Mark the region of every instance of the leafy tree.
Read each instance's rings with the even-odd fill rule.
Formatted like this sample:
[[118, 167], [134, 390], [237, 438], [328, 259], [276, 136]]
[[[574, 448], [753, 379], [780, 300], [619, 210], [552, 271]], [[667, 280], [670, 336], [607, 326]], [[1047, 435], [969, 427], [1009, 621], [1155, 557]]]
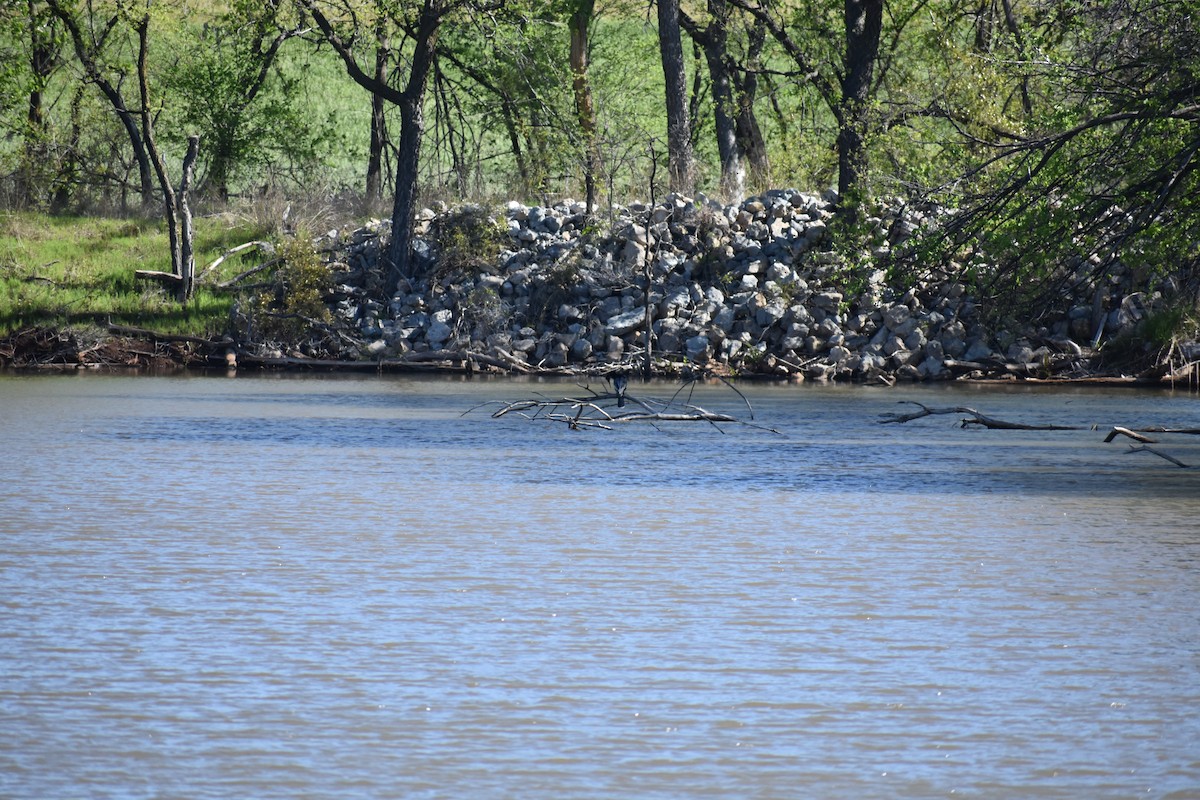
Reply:
[[[847, 209], [852, 213], [859, 201], [867, 171], [867, 141], [872, 131], [873, 94], [877, 84], [876, 66], [879, 58], [885, 6], [884, 0], [846, 0], [840, 22], [840, 36], [834, 35], [835, 29], [818, 30], [819, 35], [802, 38], [796, 35], [812, 28], [824, 18], [823, 9], [810, 7], [803, 2], [777, 10], [765, 1], [731, 0], [762, 23], [792, 62], [792, 76], [803, 80], [815, 90], [836, 122], [836, 147], [838, 159], [838, 190]], [[829, 42], [842, 40], [842, 48], [831, 48]]]
[[196, 30], [184, 28], [190, 42], [184, 54], [169, 68], [165, 90], [175, 103], [179, 129], [199, 132], [204, 140], [207, 171], [203, 184], [208, 192], [223, 200], [228, 199], [231, 181], [241, 173], [257, 170], [276, 160], [312, 161], [315, 141], [321, 136], [311, 115], [302, 112], [298, 103], [302, 90], [298, 76], [285, 76], [275, 69], [276, 58], [283, 43], [301, 32], [293, 25], [287, 25], [273, 6], [237, 0], [230, 12]]
[[154, 169], [145, 125], [153, 121], [154, 115], [151, 109], [143, 107], [139, 113], [136, 104], [129, 103], [125, 95], [126, 83], [135, 83], [141, 92], [148, 88], [145, 76], [149, 21], [149, 7], [128, 6], [121, 4], [89, 4], [83, 8], [71, 0], [46, 0], [49, 11], [64, 24], [85, 79], [103, 94], [123, 126], [138, 167], [139, 192], [143, 206], [149, 206], [154, 200]]
[[55, 19], [38, 0], [26, 0], [20, 8], [6, 13], [9, 30], [25, 41], [16, 54], [24, 64], [25, 70], [10, 65], [1, 81], [27, 97], [26, 111], [20, 127], [23, 144], [22, 162], [17, 174], [16, 199], [20, 205], [38, 206], [39, 187], [54, 167], [50, 155], [50, 127], [45, 106], [44, 95], [50, 79], [61, 63], [61, 30]]
[[950, 256], [998, 262], [998, 267], [978, 276], [984, 287], [999, 296], [1024, 299], [1034, 309], [1046, 307], [1067, 289], [1096, 283], [1102, 275], [1123, 274], [1142, 287], [1170, 275], [1184, 275], [1194, 286], [1200, 279], [1200, 30], [1196, 25], [1197, 4], [1191, 0], [1120, 0], [1105, 4], [1073, 4], [1069, 9], [1044, 7], [1032, 29], [1030, 50], [1041, 53], [1037, 60], [1012, 63], [1010, 81], [1030, 87], [1031, 115], [1024, 129], [994, 130], [988, 138], [974, 139], [981, 157], [965, 183], [964, 209], [947, 229]]
[[[191, 296], [194, 265], [191, 258], [190, 218], [186, 208], [186, 191], [191, 164], [195, 159], [199, 139], [192, 137], [185, 163], [185, 181], [178, 194], [169, 176], [163, 155], [158, 145], [155, 125], [162, 104], [152, 99], [150, 77], [150, 32], [154, 7], [151, 0], [131, 4], [121, 3], [111, 6], [93, 3], [81, 8], [66, 0], [46, 0], [50, 11], [65, 26], [85, 75], [106, 97], [125, 129], [138, 161], [143, 205], [147, 206], [154, 201], [154, 179], [158, 184], [170, 245], [172, 269], [179, 298], [183, 302]], [[135, 82], [138, 104], [127, 103], [122, 87], [126, 81]]]
[[[393, 283], [415, 274], [411, 247], [422, 141], [425, 130], [424, 104], [428, 78], [433, 69], [439, 32], [447, 18], [467, 7], [469, 0], [422, 0], [418, 2], [392, 2], [380, 0], [362, 7], [348, 0], [300, 0], [324, 38], [341, 58], [349, 76], [365, 90], [395, 106], [399, 110], [401, 127], [397, 151], [391, 240], [386, 257]], [[379, 80], [373, 67], [369, 73], [359, 62], [361, 51], [357, 44], [366, 32], [371, 32], [371, 40], [378, 42], [377, 24], [385, 24], [394, 28], [406, 44], [403, 89]]]

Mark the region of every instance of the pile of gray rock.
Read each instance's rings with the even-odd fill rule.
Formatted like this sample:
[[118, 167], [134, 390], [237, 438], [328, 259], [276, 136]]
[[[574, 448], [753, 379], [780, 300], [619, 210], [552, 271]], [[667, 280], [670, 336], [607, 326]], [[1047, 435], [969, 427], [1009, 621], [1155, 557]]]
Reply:
[[[391, 230], [384, 220], [350, 232], [332, 231], [317, 242], [329, 257], [337, 288], [330, 304], [344, 331], [341, 358], [389, 359], [420, 353], [474, 353], [521, 370], [604, 369], [642, 363], [648, 346], [658, 370], [701, 368], [732, 373], [865, 381], [938, 380], [1003, 372], [1030, 375], [1081, 370], [1097, 341], [1134, 327], [1153, 307], [1157, 298], [1125, 291], [1120, 275], [1063, 300], [1060, 313], [1031, 325], [985, 326], [978, 302], [955, 276], [905, 265], [891, 258], [916, 234], [939, 223], [941, 212], [893, 203], [869, 218], [870, 244], [841, 247], [831, 234], [835, 198], [790, 190], [770, 191], [735, 205], [673, 195], [658, 203], [617, 208], [598, 227], [579, 202], [567, 200], [545, 207], [512, 203], [492, 211], [478, 207], [428, 209], [419, 214], [414, 252], [421, 277], [383, 294], [382, 257]], [[452, 258], [446, 232], [457, 231]]]

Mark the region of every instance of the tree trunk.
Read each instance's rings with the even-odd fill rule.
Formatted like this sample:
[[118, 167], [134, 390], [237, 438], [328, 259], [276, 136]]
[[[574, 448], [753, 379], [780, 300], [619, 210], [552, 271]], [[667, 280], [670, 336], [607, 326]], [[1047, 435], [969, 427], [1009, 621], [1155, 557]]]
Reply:
[[180, 246], [178, 230], [176, 194], [167, 174], [165, 163], [157, 147], [154, 132], [154, 116], [151, 110], [148, 77], [148, 33], [150, 18], [148, 14], [140, 19], [137, 26], [138, 44], [137, 71], [140, 104], [141, 134], [147, 155], [153, 166], [163, 195], [164, 213], [168, 234], [171, 253], [172, 272], [177, 275], [182, 275], [180, 260]]
[[507, 94], [502, 94], [501, 99], [501, 108], [505, 127], [516, 163], [522, 192], [526, 193], [530, 190], [531, 184], [529, 169], [521, 142], [516, 119], [517, 113], [515, 105]]
[[589, 216], [594, 213], [596, 202], [596, 173], [599, 161], [596, 138], [596, 118], [593, 95], [588, 74], [589, 63], [588, 44], [588, 35], [594, 12], [594, 0], [577, 0], [569, 19], [570, 41], [570, 66], [572, 74], [576, 111], [583, 143], [584, 178], [586, 199], [586, 212]]
[[694, 163], [690, 137], [691, 133], [687, 102], [688, 93], [680, 29], [680, 15], [679, 0], [658, 0], [657, 4], [659, 29], [658, 33], [665, 85], [667, 125], [668, 171], [671, 191], [689, 195], [694, 192]]
[[31, 207], [37, 205], [39, 166], [44, 165], [46, 153], [46, 135], [47, 125], [44, 113], [43, 90], [57, 62], [57, 51], [54, 45], [54, 31], [38, 11], [34, 0], [28, 0], [28, 14], [30, 55], [29, 64], [32, 80], [28, 97], [27, 126], [24, 136], [24, 160], [18, 178], [18, 199], [23, 205]]
[[871, 85], [874, 67], [877, 60], [882, 26], [883, 0], [845, 0], [845, 23], [846, 45], [841, 93], [839, 131], [837, 142], [839, 161], [839, 196], [852, 221], [860, 200], [861, 184], [867, 165], [865, 138], [869, 120]]
[[223, 202], [229, 200], [229, 182], [234, 158], [233, 154], [234, 146], [232, 140], [234, 132], [222, 126], [209, 138], [207, 147], [209, 160], [206, 181], [206, 194], [216, 197]]
[[737, 90], [736, 101], [736, 133], [739, 151], [747, 163], [754, 183], [759, 186], [768, 185], [770, 178], [770, 165], [766, 143], [756, 116], [754, 105], [757, 96], [759, 60], [765, 43], [765, 27], [757, 19], [748, 32], [747, 60], [743, 70], [731, 70]]
[[409, 58], [409, 70], [405, 90], [399, 91], [364, 72], [355, 59], [350, 40], [344, 39], [322, 13], [315, 0], [301, 0], [324, 37], [337, 52], [352, 79], [366, 90], [397, 106], [400, 110], [401, 128], [397, 155], [390, 244], [385, 259], [391, 289], [402, 279], [414, 277], [411, 248], [418, 183], [421, 141], [424, 129], [423, 104], [426, 86], [435, 56], [438, 29], [451, 7], [445, 0], [424, 0], [415, 30], [409, 32], [413, 43]]
[[732, 202], [740, 202], [745, 189], [745, 175], [739, 152], [736, 129], [736, 109], [731, 78], [727, 62], [728, 8], [724, 0], [708, 0], [710, 22], [704, 36], [699, 40], [703, 50], [710, 77], [714, 108], [714, 121], [721, 171], [721, 189], [726, 199]]
[[392, 217], [392, 237], [389, 247], [390, 282], [394, 286], [402, 279], [414, 277], [411, 248], [418, 183], [421, 143], [424, 130], [423, 104], [427, 80], [434, 61], [438, 28], [444, 13], [439, 0], [425, 0], [411, 58], [409, 79], [400, 102], [401, 131], [396, 164], [395, 193]]
[[[1023, 63], [1029, 63], [1025, 44], [1016, 15], [1010, 0], [1002, 0], [1006, 26], [1014, 38], [1019, 59]], [[1021, 86], [1021, 92], [1022, 108], [1026, 116], [1032, 115], [1032, 104], [1030, 94], [1030, 83], [1029, 76], [1027, 72], [1022, 75]]]
[[199, 135], [193, 135], [188, 137], [188, 147], [182, 166], [182, 176], [179, 190], [180, 224], [180, 250], [178, 299], [182, 304], [190, 299], [194, 290], [195, 270], [192, 217], [189, 202], [189, 193], [199, 149]]
[[50, 207], [51, 213], [56, 214], [64, 212], [69, 204], [79, 165], [79, 152], [82, 133], [82, 105], [85, 89], [84, 85], [79, 84], [72, 96], [70, 116], [71, 120], [69, 137], [63, 162], [57, 174]]
[[[383, 153], [386, 141], [385, 99], [377, 93], [371, 97], [371, 112], [369, 150], [366, 177], [366, 200], [369, 207], [377, 206], [382, 200], [382, 171]], [[379, 84], [386, 85], [388, 78], [387, 60], [389, 45], [389, 38], [381, 21], [376, 27], [376, 43], [374, 78]]]
[[401, 132], [398, 147], [395, 180], [395, 191], [392, 215], [392, 236], [387, 255], [389, 267], [389, 283], [394, 287], [401, 279], [413, 277], [414, 273], [411, 254], [411, 241], [414, 228], [414, 220], [421, 139], [424, 127], [423, 114], [418, 102], [409, 101], [400, 106]]

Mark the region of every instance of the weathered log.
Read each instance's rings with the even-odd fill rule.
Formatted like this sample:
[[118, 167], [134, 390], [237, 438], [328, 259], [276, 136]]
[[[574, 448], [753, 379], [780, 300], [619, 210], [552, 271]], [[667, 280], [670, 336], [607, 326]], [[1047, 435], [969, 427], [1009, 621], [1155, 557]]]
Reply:
[[146, 339], [163, 342], [183, 342], [212, 347], [229, 345], [229, 340], [225, 339], [216, 340], [184, 335], [167, 334], [147, 329], [108, 323], [107, 328], [108, 332], [119, 335]]
[[217, 284], [217, 289], [227, 289], [233, 287], [242, 280], [278, 264], [283, 260], [279, 258], [274, 258], [245, 271], [234, 277], [226, 281]]
[[1139, 428], [1138, 430], [1144, 433], [1182, 434], [1189, 435], [1200, 435], [1200, 429], [1188, 428], [1190, 429], [1176, 428], [1169, 428], [1158, 426]]

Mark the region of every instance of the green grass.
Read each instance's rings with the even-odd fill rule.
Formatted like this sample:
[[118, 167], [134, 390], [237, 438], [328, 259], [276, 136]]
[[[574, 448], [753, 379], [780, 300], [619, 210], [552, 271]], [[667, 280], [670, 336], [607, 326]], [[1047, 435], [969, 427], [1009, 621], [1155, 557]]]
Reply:
[[[107, 322], [146, 327], [167, 333], [209, 336], [225, 330], [234, 296], [215, 291], [215, 283], [246, 269], [248, 261], [232, 257], [199, 285], [193, 299], [183, 307], [160, 285], [134, 278], [136, 269], [171, 271], [167, 235], [162, 224], [154, 220], [83, 217], [58, 217], [34, 213], [4, 213], [0, 215], [0, 336], [29, 326], [58, 326]], [[230, 247], [265, 236], [264, 231], [251, 223], [224, 217], [196, 219], [196, 260], [198, 273]], [[258, 258], [252, 250], [248, 259]]]

